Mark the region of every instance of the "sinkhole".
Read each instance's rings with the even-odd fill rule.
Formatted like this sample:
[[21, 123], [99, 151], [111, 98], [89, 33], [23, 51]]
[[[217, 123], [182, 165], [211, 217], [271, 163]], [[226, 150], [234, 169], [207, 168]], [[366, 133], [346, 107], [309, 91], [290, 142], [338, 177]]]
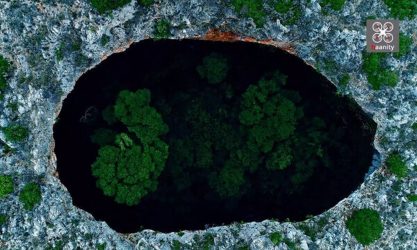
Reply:
[[79, 78], [74, 89], [65, 99], [54, 129], [55, 149], [59, 178], [71, 194], [74, 205], [89, 212], [98, 220], [102, 220], [118, 232], [127, 233], [150, 229], [164, 232], [203, 229], [211, 226], [271, 219], [299, 221], [310, 215], [317, 215], [332, 207], [356, 189], [361, 183], [371, 163], [374, 150], [372, 146], [376, 125], [351, 98], [337, 95], [335, 87], [319, 73], [295, 56], [271, 46], [240, 42], [231, 43], [190, 40], [145, 40], [133, 45], [123, 53], [114, 54]]

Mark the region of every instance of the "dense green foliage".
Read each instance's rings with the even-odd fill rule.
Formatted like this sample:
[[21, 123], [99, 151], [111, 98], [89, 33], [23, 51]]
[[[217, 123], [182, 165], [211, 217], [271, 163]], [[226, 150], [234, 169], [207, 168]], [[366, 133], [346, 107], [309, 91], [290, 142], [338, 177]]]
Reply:
[[171, 24], [169, 21], [169, 20], [164, 19], [160, 19], [155, 23], [153, 35], [154, 35], [154, 39], [163, 39], [168, 38], [171, 34]]
[[91, 5], [101, 14], [103, 14], [111, 11], [112, 10], [122, 7], [127, 4], [131, 2], [131, 0], [91, 0]]
[[395, 53], [394, 52], [394, 57], [399, 58], [405, 55], [410, 52], [411, 48], [411, 46], [413, 43], [413, 38], [402, 33], [400, 33], [399, 40], [399, 52]]
[[269, 237], [272, 243], [277, 246], [279, 244], [282, 242], [283, 238], [282, 234], [279, 232], [275, 232], [271, 233]]
[[10, 125], [10, 126], [2, 128], [3, 132], [5, 136], [6, 140], [13, 142], [20, 142], [24, 140], [28, 137], [29, 133], [28, 129], [27, 128], [20, 125]]
[[5, 197], [9, 194], [13, 192], [14, 191], [14, 187], [13, 180], [12, 176], [6, 175], [0, 175], [0, 199], [1, 199]]
[[327, 6], [336, 11], [341, 11], [344, 5], [346, 0], [322, 0], [321, 2], [321, 6], [323, 7]]
[[97, 179], [97, 187], [101, 189], [106, 196], [113, 197], [117, 203], [129, 205], [135, 205], [147, 194], [156, 190], [158, 184], [157, 180], [165, 165], [165, 162], [168, 156], [168, 145], [160, 139], [160, 136], [168, 132], [168, 127], [163, 121], [161, 116], [150, 104], [151, 96], [148, 89], [132, 92], [125, 90], [121, 91], [114, 106], [106, 109], [103, 115], [107, 120], [111, 120], [110, 125], [114, 123], [109, 112], [113, 111], [115, 119], [126, 127], [126, 131], [120, 131], [103, 128], [96, 130], [91, 139], [95, 143], [101, 146], [96, 160], [92, 165], [92, 173]]
[[41, 191], [39, 186], [37, 183], [31, 182], [32, 183], [27, 183], [23, 188], [19, 195], [19, 199], [23, 204], [24, 208], [28, 210], [32, 210], [41, 200], [42, 199], [41, 195]]
[[413, 0], [384, 0], [385, 4], [389, 7], [392, 16], [398, 18], [402, 20], [405, 19], [413, 19], [417, 14], [417, 1]]
[[197, 71], [201, 78], [205, 79], [211, 84], [216, 84], [221, 82], [226, 78], [229, 68], [228, 62], [226, 58], [220, 54], [216, 53], [213, 53], [208, 56], [204, 57], [203, 61], [201, 65], [197, 66]]
[[11, 67], [10, 63], [2, 56], [0, 54], [0, 100], [1, 100], [4, 94], [4, 91], [7, 86], [7, 82], [6, 79]]
[[260, 0], [232, 0], [232, 5], [235, 9], [237, 12], [241, 13], [245, 16], [252, 18], [254, 22], [257, 26], [262, 26], [265, 22], [266, 14], [263, 5], [264, 1]]
[[384, 227], [380, 217], [377, 211], [370, 209], [366, 208], [364, 209], [357, 210], [353, 212], [346, 222], [346, 226], [349, 231], [357, 240], [359, 242], [364, 245], [368, 245], [380, 238]]
[[368, 81], [375, 90], [379, 90], [383, 85], [395, 87], [398, 82], [398, 76], [396, 72], [389, 70], [384, 68], [383, 63], [387, 55], [383, 53], [371, 53], [363, 52], [363, 61], [362, 68], [367, 76]]
[[387, 165], [389, 171], [399, 178], [402, 178], [407, 176], [408, 174], [408, 170], [407, 166], [400, 155], [396, 153], [393, 153], [389, 155], [386, 161], [386, 165]]

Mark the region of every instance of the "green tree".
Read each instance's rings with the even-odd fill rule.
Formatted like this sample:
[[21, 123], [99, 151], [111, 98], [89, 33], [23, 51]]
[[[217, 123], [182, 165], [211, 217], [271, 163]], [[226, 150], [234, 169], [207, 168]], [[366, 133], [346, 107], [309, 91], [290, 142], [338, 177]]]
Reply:
[[157, 40], [161, 39], [165, 39], [169, 37], [171, 34], [171, 24], [168, 20], [164, 19], [160, 19], [155, 23], [154, 30], [153, 35], [154, 33], [154, 38]]
[[213, 84], [217, 84], [223, 81], [227, 76], [228, 70], [229, 72], [229, 67], [227, 59], [222, 55], [217, 53], [211, 53], [211, 54], [203, 58], [202, 64], [198, 66], [197, 67], [196, 69], [201, 78], [206, 79], [207, 79], [208, 83]]
[[[290, 137], [294, 133], [297, 120], [297, 109], [295, 103], [280, 93], [280, 85], [285, 85], [286, 77], [277, 71], [271, 79], [261, 79], [257, 85], [252, 85], [243, 93], [242, 98], [241, 112], [239, 117], [242, 124], [248, 128], [248, 143], [249, 147], [259, 149], [260, 152], [267, 153], [273, 150], [274, 146]], [[281, 153], [287, 150], [280, 149]]]
[[8, 175], [0, 175], [0, 199], [1, 199], [5, 197], [9, 194], [13, 192], [14, 191], [14, 187], [13, 180], [12, 176]]
[[386, 161], [389, 171], [399, 178], [402, 178], [407, 176], [408, 174], [408, 170], [407, 166], [403, 160], [403, 158], [397, 153], [393, 153], [389, 155]]
[[364, 208], [366, 209], [355, 210], [346, 222], [346, 226], [349, 231], [360, 243], [364, 245], [368, 245], [380, 238], [384, 227], [378, 212], [372, 209]]
[[158, 185], [158, 178], [164, 168], [168, 155], [168, 145], [159, 137], [168, 132], [168, 127], [163, 121], [161, 116], [154, 108], [150, 106], [151, 95], [149, 90], [144, 89], [133, 92], [125, 90], [120, 92], [114, 106], [114, 118], [125, 126], [127, 131], [116, 134], [116, 132], [108, 129], [100, 129], [95, 132], [92, 137], [93, 142], [101, 145], [96, 160], [92, 165], [92, 173], [97, 179], [96, 184], [103, 192], [107, 196], [113, 197], [116, 202], [130, 206], [138, 204], [142, 198], [151, 192], [155, 191]]
[[244, 169], [233, 165], [227, 162], [223, 168], [220, 171], [216, 177], [212, 179], [211, 185], [221, 197], [237, 197], [242, 195], [241, 190], [242, 186], [245, 182]]
[[32, 183], [27, 183], [23, 188], [21, 192], [20, 191], [19, 199], [23, 204], [24, 208], [28, 210], [32, 210], [41, 200], [42, 199], [41, 195], [41, 191], [39, 185], [34, 182], [30, 182]]
[[13, 142], [20, 142], [24, 140], [28, 137], [29, 133], [27, 128], [20, 125], [14, 124], [15, 125], [10, 125], [1, 129], [3, 130], [6, 140]]

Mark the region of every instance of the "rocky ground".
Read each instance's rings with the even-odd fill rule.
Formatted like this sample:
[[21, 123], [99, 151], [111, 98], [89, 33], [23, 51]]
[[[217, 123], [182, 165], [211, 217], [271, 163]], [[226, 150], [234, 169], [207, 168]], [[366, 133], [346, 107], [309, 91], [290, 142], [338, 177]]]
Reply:
[[[8, 216], [8, 221], [0, 227], [0, 249], [42, 249], [62, 246], [66, 249], [92, 249], [104, 246], [109, 249], [169, 249], [179, 245], [187, 249], [203, 249], [206, 245], [219, 249], [274, 249], [269, 237], [270, 233], [280, 231], [285, 238], [284, 242], [274, 248], [283, 249], [293, 246], [303, 249], [363, 249], [345, 227], [345, 221], [353, 209], [368, 207], [379, 211], [385, 227], [381, 238], [366, 249], [417, 249], [417, 203], [408, 202], [406, 195], [417, 192], [417, 135], [410, 126], [417, 121], [417, 19], [401, 22], [401, 31], [415, 39], [411, 52], [399, 59], [389, 56], [386, 67], [399, 72], [401, 80], [396, 87], [383, 87], [380, 91], [372, 90], [361, 67], [363, 51], [365, 47], [365, 32], [364, 21], [370, 16], [389, 17], [388, 9], [381, 0], [348, 0], [342, 10], [323, 12], [317, 0], [302, 0], [302, 17], [296, 24], [284, 26], [280, 15], [267, 7], [267, 19], [264, 27], [256, 27], [252, 19], [241, 16], [223, 0], [161, 0], [147, 8], [138, 5], [135, 1], [115, 11], [110, 15], [100, 15], [92, 9], [88, 0], [0, 0], [0, 54], [13, 63], [13, 75], [8, 79], [9, 87], [0, 108], [0, 126], [4, 127], [11, 123], [17, 122], [28, 127], [30, 132], [28, 140], [23, 143], [1, 143], [0, 172], [15, 176], [15, 193], [0, 201], [0, 211]], [[153, 36], [155, 21], [165, 17], [172, 25], [170, 39], [192, 38], [209, 39], [243, 39], [254, 42], [261, 42], [284, 48], [318, 69], [337, 86], [341, 94], [349, 95], [357, 101], [364, 110], [370, 114], [378, 125], [377, 135], [374, 144], [380, 155], [374, 162], [373, 172], [368, 175], [360, 188], [325, 213], [299, 223], [281, 222], [270, 220], [257, 223], [241, 223], [211, 228], [201, 231], [187, 231], [166, 234], [148, 230], [126, 235], [119, 234], [108, 227], [106, 223], [97, 221], [88, 213], [73, 206], [70, 195], [57, 177], [52, 128], [64, 98], [73, 88], [77, 79], [85, 72], [113, 53], [121, 52], [131, 44]], [[25, 211], [18, 199], [18, 192], [29, 180], [41, 183], [42, 199], [41, 204], [31, 211]], [[382, 162], [390, 151], [398, 151], [406, 160], [410, 175], [401, 181], [388, 172]], [[350, 74], [350, 83], [342, 87], [339, 80], [342, 73]], [[237, 35], [222, 37], [221, 32], [213, 35], [212, 28]], [[15, 149], [14, 153], [5, 153], [6, 145]], [[322, 67], [329, 61], [333, 62], [333, 67]], [[103, 35], [110, 39], [107, 44], [102, 42]], [[4, 135], [0, 133], [0, 139], [5, 142]]]

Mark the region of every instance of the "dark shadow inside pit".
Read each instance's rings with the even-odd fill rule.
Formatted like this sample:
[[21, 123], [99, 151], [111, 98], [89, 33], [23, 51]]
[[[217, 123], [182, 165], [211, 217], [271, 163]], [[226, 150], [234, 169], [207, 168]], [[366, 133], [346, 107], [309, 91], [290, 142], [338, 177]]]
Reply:
[[[166, 40], [156, 41], [147, 40], [133, 45], [123, 53], [112, 55], [95, 68], [89, 71], [78, 80], [74, 89], [65, 100], [58, 121], [54, 127], [55, 150], [60, 181], [68, 188], [76, 206], [89, 212], [98, 220], [104, 220], [114, 229], [120, 233], [135, 232], [144, 228], [167, 232], [172, 231], [202, 229], [208, 226], [227, 224], [238, 221], [261, 221], [267, 219], [291, 220], [296, 221], [302, 220], [309, 215], [317, 215], [328, 209], [347, 196], [361, 184], [371, 162], [374, 149], [372, 145], [376, 125], [358, 106], [348, 98], [337, 95], [335, 87], [322, 76], [298, 58], [274, 47], [241, 42], [227, 43], [189, 40], [179, 41]], [[301, 131], [308, 128], [309, 119], [319, 117], [327, 124], [327, 128], [334, 141], [322, 147], [328, 152], [327, 166], [316, 165], [310, 177], [297, 191], [287, 183], [290, 172], [282, 174], [267, 172], [247, 177], [251, 183], [244, 196], [232, 199], [222, 199], [212, 193], [205, 183], [195, 183], [185, 190], [178, 191], [174, 188], [169, 163], [161, 174], [157, 191], [148, 195], [137, 205], [132, 207], [118, 204], [111, 198], [104, 196], [101, 190], [96, 188], [95, 179], [91, 173], [91, 164], [95, 161], [99, 147], [90, 141], [90, 137], [94, 130], [101, 126], [100, 113], [108, 104], [113, 102], [121, 89], [135, 90], [141, 88], [148, 88], [152, 94], [152, 103], [157, 109], [161, 107], [161, 100], [171, 100], [178, 92], [203, 93], [220, 93], [221, 89], [220, 85], [209, 85], [200, 78], [195, 69], [201, 62], [203, 58], [213, 52], [224, 55], [229, 60], [230, 70], [225, 82], [230, 83], [236, 96], [242, 94], [250, 84], [256, 84], [264, 74], [278, 69], [288, 76], [287, 90], [296, 90], [303, 99], [305, 125], [296, 128]], [[177, 134], [179, 129], [171, 126], [178, 124], [165, 117], [170, 128], [170, 133], [167, 137]], [[272, 192], [262, 192], [270, 184]], [[212, 98], [214, 105], [218, 102]]]

